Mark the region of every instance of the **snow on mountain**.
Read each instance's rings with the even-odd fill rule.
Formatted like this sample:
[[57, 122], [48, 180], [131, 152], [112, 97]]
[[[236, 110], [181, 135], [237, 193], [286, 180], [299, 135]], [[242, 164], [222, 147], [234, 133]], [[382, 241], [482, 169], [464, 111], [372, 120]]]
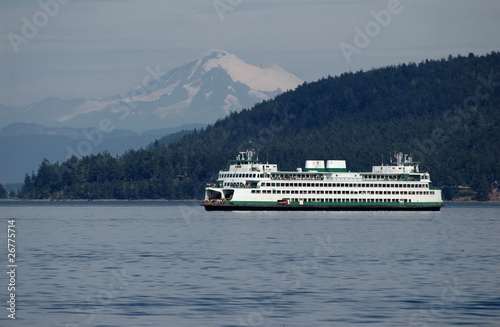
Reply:
[[261, 68], [254, 66], [248, 64], [234, 55], [223, 51], [214, 51], [207, 56], [215, 56], [215, 58], [209, 59], [203, 66], [205, 72], [209, 72], [211, 69], [219, 67], [225, 70], [231, 77], [234, 82], [240, 82], [249, 86], [252, 90], [257, 91], [274, 92], [280, 89], [284, 91], [292, 89], [303, 82], [298, 77], [276, 65], [266, 68]]
[[236, 56], [225, 51], [209, 51], [200, 57], [161, 75], [144, 77], [148, 84], [140, 86], [121, 96], [115, 96], [100, 100], [90, 99], [65, 100], [50, 98], [17, 110], [0, 110], [0, 128], [14, 122], [36, 123], [51, 126], [65, 126], [77, 128], [85, 128], [99, 125], [103, 118], [111, 119], [116, 128], [133, 130], [139, 132], [152, 129], [167, 128], [194, 123], [211, 123], [233, 111], [239, 111], [244, 108], [250, 108], [256, 103], [273, 97], [287, 90], [293, 89], [302, 83], [301, 79], [276, 65], [263, 68], [250, 65]]

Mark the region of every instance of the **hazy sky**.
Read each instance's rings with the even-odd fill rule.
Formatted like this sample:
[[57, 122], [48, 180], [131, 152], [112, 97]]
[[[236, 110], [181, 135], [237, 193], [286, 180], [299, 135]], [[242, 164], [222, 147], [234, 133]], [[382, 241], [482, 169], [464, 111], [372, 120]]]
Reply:
[[209, 49], [227, 50], [251, 64], [266, 66], [274, 62], [307, 81], [314, 81], [324, 76], [412, 61], [419, 62], [427, 58], [441, 58], [451, 55], [474, 53], [483, 54], [500, 49], [500, 0], [253, 0], [44, 0], [36, 1], [14, 0], [0, 0], [0, 104], [25, 105], [52, 96], [68, 99], [81, 97], [92, 98], [123, 94], [142, 83], [147, 67], [158, 67], [164, 72], [198, 57]]

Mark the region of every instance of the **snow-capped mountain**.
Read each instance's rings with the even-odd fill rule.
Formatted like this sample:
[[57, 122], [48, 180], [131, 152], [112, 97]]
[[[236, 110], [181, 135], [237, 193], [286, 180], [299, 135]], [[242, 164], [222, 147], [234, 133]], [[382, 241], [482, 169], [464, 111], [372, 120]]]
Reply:
[[239, 111], [244, 108], [250, 108], [256, 103], [273, 97], [286, 90], [293, 89], [303, 82], [300, 78], [276, 65], [264, 68], [258, 67], [248, 64], [234, 55], [224, 51], [209, 51], [201, 57], [163, 74], [159, 66], [147, 68], [147, 74], [137, 87], [124, 95], [95, 100], [82, 99], [64, 100], [53, 98], [48, 98], [24, 108], [0, 107], [0, 128], [14, 122], [29, 122], [53, 126], [66, 126], [76, 128], [85, 128], [96, 126], [104, 119], [110, 119], [116, 128], [133, 130], [139, 132], [152, 129], [166, 128], [195, 123], [211, 123], [233, 111]]

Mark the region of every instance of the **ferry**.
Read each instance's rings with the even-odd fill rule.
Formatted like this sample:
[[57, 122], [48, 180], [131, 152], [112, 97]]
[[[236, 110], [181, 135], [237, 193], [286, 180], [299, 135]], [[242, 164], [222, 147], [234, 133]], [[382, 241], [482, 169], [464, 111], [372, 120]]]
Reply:
[[204, 202], [200, 204], [208, 211], [256, 210], [257, 211], [270, 210], [289, 211], [294, 210], [311, 211], [340, 210], [357, 211], [386, 210], [391, 211], [439, 211], [443, 204], [440, 188], [432, 187], [429, 173], [419, 171], [419, 162], [414, 162], [411, 156], [401, 153], [394, 153], [395, 161], [385, 165], [373, 166], [371, 172], [347, 172], [345, 160], [326, 160], [326, 165], [324, 160], [306, 160], [304, 169], [298, 167], [296, 171], [279, 171], [277, 164], [261, 163], [253, 149], [238, 153], [235, 160], [229, 160], [229, 168], [219, 172], [217, 181], [206, 186]]

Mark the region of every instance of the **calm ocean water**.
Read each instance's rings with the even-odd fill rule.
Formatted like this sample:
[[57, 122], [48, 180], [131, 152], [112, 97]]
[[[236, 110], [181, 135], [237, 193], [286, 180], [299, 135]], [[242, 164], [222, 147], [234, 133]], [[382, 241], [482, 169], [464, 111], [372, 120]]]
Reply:
[[[247, 212], [207, 213], [194, 202], [0, 202], [0, 262], [4, 273], [0, 274], [1, 326], [287, 326], [450, 326], [455, 325], [500, 326], [500, 205], [449, 205], [440, 212]], [[9, 217], [16, 220], [16, 321], [8, 319], [7, 229]]]

